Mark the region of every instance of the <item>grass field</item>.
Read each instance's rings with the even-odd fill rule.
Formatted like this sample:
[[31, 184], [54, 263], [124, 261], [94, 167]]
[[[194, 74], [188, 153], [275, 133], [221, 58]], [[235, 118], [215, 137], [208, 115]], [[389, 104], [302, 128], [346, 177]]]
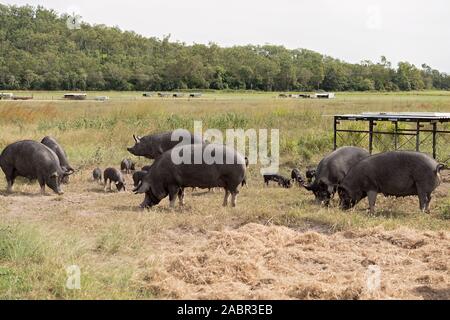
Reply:
[[[87, 96], [109, 95], [110, 101], [61, 101], [62, 92], [35, 92], [33, 101], [0, 101], [0, 150], [10, 143], [24, 139], [40, 140], [44, 135], [52, 135], [64, 146], [72, 165], [78, 169], [62, 197], [54, 195], [40, 196], [38, 185], [22, 181], [16, 185], [14, 194], [6, 196], [4, 176], [0, 173], [0, 298], [55, 299], [254, 298], [307, 299], [355, 299], [402, 298], [450, 299], [449, 249], [450, 245], [450, 174], [446, 171], [443, 182], [433, 195], [431, 215], [419, 213], [417, 198], [394, 199], [379, 197], [377, 214], [371, 216], [366, 212], [367, 201], [362, 202], [351, 212], [341, 212], [334, 201], [329, 209], [314, 204], [312, 195], [297, 187], [288, 190], [277, 187], [263, 187], [258, 165], [249, 167], [248, 187], [241, 189], [237, 208], [221, 208], [222, 192], [188, 191], [184, 208], [169, 209], [167, 199], [154, 209], [142, 211], [137, 207], [143, 199], [130, 191], [105, 193], [102, 186], [90, 180], [93, 167], [118, 166], [124, 157], [130, 157], [125, 148], [133, 144], [132, 133], [141, 135], [178, 128], [192, 129], [194, 120], [203, 120], [203, 129], [251, 128], [280, 129], [281, 174], [289, 175], [292, 168], [299, 167], [302, 172], [332, 150], [332, 114], [375, 111], [421, 111], [450, 112], [450, 92], [424, 92], [377, 94], [373, 93], [342, 93], [333, 100], [279, 99], [276, 93], [227, 93], [207, 92], [200, 99], [142, 98], [140, 93], [95, 92]], [[81, 270], [81, 290], [66, 289], [66, 266], [77, 265]], [[369, 290], [366, 285], [369, 265], [377, 265], [381, 271], [381, 285], [378, 290]], [[450, 141], [441, 139], [439, 147], [440, 157], [450, 156]], [[148, 163], [144, 158], [134, 158], [140, 166]], [[16, 95], [32, 94], [21, 92]]]

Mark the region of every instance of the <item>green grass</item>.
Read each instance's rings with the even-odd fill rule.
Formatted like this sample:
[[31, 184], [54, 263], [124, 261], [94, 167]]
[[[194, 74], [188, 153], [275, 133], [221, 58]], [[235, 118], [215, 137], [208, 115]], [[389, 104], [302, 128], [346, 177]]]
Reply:
[[[72, 238], [66, 234], [61, 243], [56, 244], [47, 240], [48, 234], [43, 234], [38, 227], [32, 227], [28, 225], [13, 225], [1, 223], [0, 228], [0, 299], [47, 299], [51, 298], [62, 299], [79, 299], [108, 298], [115, 299], [148, 298], [152, 296], [143, 296], [139, 293], [131, 291], [128, 286], [132, 275], [132, 271], [118, 264], [113, 268], [105, 267], [100, 264], [93, 267], [90, 255], [84, 246], [82, 239]], [[115, 229], [111, 228], [108, 233], [99, 236], [98, 250], [108, 255], [113, 255], [120, 244], [119, 236], [114, 233]], [[68, 275], [65, 269], [73, 263], [81, 268], [81, 282], [82, 290], [71, 290], [65, 287]]]

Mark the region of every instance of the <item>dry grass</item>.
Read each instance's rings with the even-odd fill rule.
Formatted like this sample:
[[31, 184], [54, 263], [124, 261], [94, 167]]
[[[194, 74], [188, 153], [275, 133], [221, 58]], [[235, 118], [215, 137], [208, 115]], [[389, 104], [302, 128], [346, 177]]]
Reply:
[[[299, 188], [264, 187], [257, 167], [250, 167], [248, 187], [241, 190], [237, 208], [222, 208], [222, 192], [188, 191], [184, 209], [169, 210], [167, 200], [151, 210], [142, 211], [137, 208], [142, 198], [129, 192], [104, 193], [101, 185], [91, 181], [91, 171], [96, 166], [118, 165], [122, 157], [128, 156], [124, 147], [131, 142], [131, 134], [167, 129], [197, 119], [204, 119], [205, 127], [239, 125], [249, 128], [280, 128], [282, 137], [282, 173], [287, 175], [293, 166], [305, 168], [330, 150], [330, 114], [380, 110], [422, 110], [445, 111], [450, 109], [450, 96], [370, 96], [350, 95], [334, 101], [279, 100], [267, 95], [253, 99], [246, 96], [228, 98], [212, 97], [199, 100], [160, 100], [156, 99], [129, 101], [113, 100], [107, 103], [81, 102], [0, 102], [0, 148], [13, 141], [26, 138], [39, 139], [48, 133], [56, 136], [67, 150], [72, 163], [80, 169], [65, 189], [65, 196], [39, 196], [39, 186], [25, 182], [18, 183], [14, 194], [6, 196], [4, 177], [0, 175], [0, 298], [85, 299], [221, 298], [340, 299], [420, 298], [429, 299], [449, 299], [450, 209], [450, 173], [446, 173], [443, 184], [435, 191], [430, 215], [419, 213], [417, 198], [391, 199], [379, 197], [377, 215], [368, 216], [366, 200], [349, 212], [343, 212], [334, 206], [323, 208], [314, 204], [311, 195]], [[82, 268], [81, 290], [65, 289], [66, 267], [75, 264]], [[381, 268], [381, 288], [370, 293], [365, 284], [368, 266], [375, 264]], [[142, 166], [145, 159], [136, 159]], [[131, 186], [131, 176], [126, 177]]]
[[[209, 232], [205, 235], [188, 234], [181, 237], [184, 249], [180, 252], [170, 252], [151, 256], [143, 260], [140, 265], [141, 273], [138, 277], [142, 289], [169, 298], [208, 299], [417, 299], [450, 299], [449, 276], [450, 233], [438, 232], [415, 232], [408, 229], [401, 229], [389, 232], [376, 229], [357, 231], [338, 232], [330, 235], [314, 232], [298, 232], [286, 227], [251, 223], [236, 229], [217, 232]], [[371, 264], [378, 266], [381, 271], [381, 284], [379, 289], [369, 290], [366, 284], [368, 268]], [[150, 272], [147, 271], [148, 260], [152, 265], [156, 259], [159, 265]]]

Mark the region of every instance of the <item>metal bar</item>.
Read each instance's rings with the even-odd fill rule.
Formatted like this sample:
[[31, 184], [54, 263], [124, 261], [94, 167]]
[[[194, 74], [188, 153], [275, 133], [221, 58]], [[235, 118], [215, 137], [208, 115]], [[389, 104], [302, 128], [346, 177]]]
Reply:
[[421, 122], [417, 121], [416, 130], [416, 151], [419, 152], [420, 150], [420, 123]]
[[400, 150], [405, 146], [412, 141], [413, 137], [409, 137], [411, 138], [407, 138], [407, 139], [404, 143], [399, 146], [399, 150]]
[[374, 124], [373, 120], [370, 120], [369, 123], [369, 153], [372, 154], [373, 148], [373, 128]]
[[[416, 132], [416, 129], [399, 129], [399, 132], [404, 132], [402, 131], [411, 132]], [[450, 134], [450, 131], [447, 131], [443, 130], [445, 131], [436, 130], [436, 133], [443, 133]], [[421, 129], [420, 132], [430, 132], [430, 133], [434, 132], [433, 130]]]
[[398, 123], [396, 120], [394, 123], [394, 131], [395, 129], [394, 136], [394, 150], [398, 150]]
[[336, 116], [338, 120], [359, 121], [388, 121], [393, 122], [391, 121], [410, 122], [434, 122], [445, 123], [450, 122], [450, 119], [429, 118], [415, 117], [402, 118], [393, 116], [394, 117], [385, 117], [381, 118], [377, 117], [354, 117], [350, 116], [348, 117]]
[[389, 150], [388, 146], [381, 140], [380, 136], [374, 135], [374, 142], [378, 141], [378, 142], [383, 148], [384, 149]]
[[428, 139], [428, 138], [432, 137], [432, 134], [428, 134], [430, 135], [424, 136], [426, 137], [421, 140], [423, 141], [420, 141], [419, 145], [424, 145]]
[[[337, 132], [341, 132], [356, 133], [370, 133], [370, 131], [362, 130], [352, 130], [338, 129]], [[375, 134], [382, 134], [393, 135], [396, 133], [391, 132], [375, 131], [372, 132]], [[398, 135], [412, 136], [416, 136], [416, 133], [398, 133]]]
[[[418, 121], [425, 123], [431, 123], [438, 120], [432, 119], [405, 119], [389, 118], [384, 119], [376, 118], [367, 118], [363, 119], [349, 118], [338, 118], [338, 120], [343, 121], [368, 121], [373, 120], [371, 121], [390, 122], [395, 121], [406, 122], [415, 123]], [[450, 122], [450, 121], [437, 121], [440, 123], [446, 123]]]
[[337, 126], [338, 120], [337, 122], [337, 117], [334, 117], [334, 146], [333, 150], [336, 150], [337, 148]]
[[357, 141], [356, 146], [360, 146], [360, 143], [367, 137], [367, 133], [365, 134]]
[[435, 160], [437, 155], [436, 144], [436, 134], [437, 124], [435, 123], [432, 124], [433, 128], [432, 142], [433, 152], [433, 157]]

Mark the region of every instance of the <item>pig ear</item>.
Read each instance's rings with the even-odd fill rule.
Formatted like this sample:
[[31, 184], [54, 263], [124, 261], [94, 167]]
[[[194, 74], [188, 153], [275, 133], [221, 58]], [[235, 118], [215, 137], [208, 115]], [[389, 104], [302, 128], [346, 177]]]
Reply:
[[309, 191], [313, 191], [313, 192], [317, 190], [317, 187], [315, 183], [309, 184], [307, 184], [302, 181], [302, 184], [305, 189]]
[[140, 142], [141, 138], [140, 136], [137, 136], [133, 134], [133, 137], [136, 143], [139, 143]]
[[64, 176], [68, 176], [73, 174], [74, 172], [75, 174], [75, 170], [73, 168], [69, 167], [70, 168], [65, 168]]
[[145, 193], [150, 190], [150, 183], [148, 182], [143, 182], [134, 190], [133, 190], [136, 194], [140, 194]]

